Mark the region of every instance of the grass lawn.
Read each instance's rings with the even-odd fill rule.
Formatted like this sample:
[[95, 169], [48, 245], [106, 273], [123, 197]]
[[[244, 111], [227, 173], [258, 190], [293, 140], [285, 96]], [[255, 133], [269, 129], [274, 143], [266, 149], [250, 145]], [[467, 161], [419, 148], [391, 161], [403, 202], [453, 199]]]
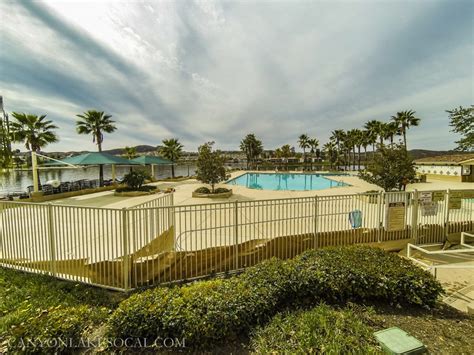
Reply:
[[[474, 318], [438, 302], [436, 307], [430, 310], [419, 307], [409, 307], [397, 308], [385, 304], [359, 305], [348, 308], [353, 315], [348, 314], [347, 307], [328, 306], [321, 311], [310, 308], [306, 310], [292, 310], [278, 314], [269, 322], [251, 333], [250, 338], [233, 339], [209, 350], [216, 353], [233, 352], [243, 353], [264, 352], [260, 346], [276, 346], [279, 338], [296, 345], [300, 343], [298, 336], [306, 339], [308, 332], [314, 336], [315, 341], [324, 341], [324, 334], [315, 334], [311, 327], [319, 327], [318, 322], [328, 314], [340, 315], [343, 334], [335, 334], [331, 336], [350, 336], [364, 336], [367, 340], [364, 346], [378, 353], [379, 348], [370, 335], [375, 331], [394, 326], [399, 327], [423, 342], [431, 353], [448, 354], [470, 354], [474, 348]], [[74, 329], [66, 328], [60, 332], [65, 335], [80, 333], [88, 337], [106, 324], [112, 311], [127, 297], [123, 294], [70, 282], [57, 280], [50, 277], [20, 272], [0, 267], [0, 344], [0, 353], [4, 352], [6, 344], [5, 340], [19, 332], [24, 335], [28, 328], [37, 329], [41, 327], [46, 328], [43, 333], [44, 338], [48, 336], [48, 327], [58, 327], [68, 323], [67, 317], [80, 317], [75, 323], [85, 329]], [[59, 309], [65, 309], [56, 319], [46, 327], [41, 323], [35, 323], [44, 314]], [[338, 349], [333, 340], [334, 349]]]

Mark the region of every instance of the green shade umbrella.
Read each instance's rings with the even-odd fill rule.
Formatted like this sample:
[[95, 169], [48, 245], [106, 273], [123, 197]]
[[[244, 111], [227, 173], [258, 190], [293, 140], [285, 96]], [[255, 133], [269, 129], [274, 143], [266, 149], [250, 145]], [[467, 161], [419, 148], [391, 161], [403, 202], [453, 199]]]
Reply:
[[89, 153], [86, 153], [71, 157], [61, 159], [62, 163], [58, 162], [49, 163], [44, 165], [64, 165], [68, 164], [84, 166], [91, 165], [140, 165], [139, 163], [117, 156], [112, 155], [107, 153], [99, 152], [93, 152]]
[[175, 164], [171, 161], [160, 157], [154, 156], [140, 156], [131, 160], [142, 165], [151, 165], [151, 173], [154, 178], [155, 173], [154, 170], [154, 165], [170, 165]]
[[175, 164], [171, 161], [160, 157], [154, 156], [140, 156], [131, 160], [132, 161], [138, 163], [142, 165], [168, 165]]
[[116, 165], [140, 165], [140, 164], [130, 160], [117, 156], [112, 155], [107, 153], [99, 152], [93, 152], [89, 153], [86, 153], [71, 157], [61, 159], [61, 162], [56, 162], [44, 164], [48, 166], [61, 165], [76, 165], [80, 166], [97, 165], [112, 165], [112, 180], [115, 181], [115, 175], [116, 177], [115, 168]]

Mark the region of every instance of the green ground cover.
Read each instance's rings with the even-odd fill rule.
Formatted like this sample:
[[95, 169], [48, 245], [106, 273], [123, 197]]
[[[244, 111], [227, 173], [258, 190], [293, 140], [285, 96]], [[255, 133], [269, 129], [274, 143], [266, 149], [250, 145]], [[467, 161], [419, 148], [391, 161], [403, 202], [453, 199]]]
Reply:
[[[327, 248], [326, 249], [307, 252], [291, 260], [284, 261], [273, 259], [251, 268], [237, 276], [196, 282], [182, 286], [162, 287], [138, 291], [128, 295], [46, 277], [0, 268], [0, 351], [49, 352], [39, 347], [20, 348], [24, 339], [79, 338], [135, 339], [140, 341], [160, 338], [186, 339], [186, 350], [194, 351], [266, 353], [270, 351], [340, 353], [350, 349], [354, 352], [367, 353], [381, 351], [371, 335], [374, 331], [393, 326], [398, 326], [424, 342], [432, 352], [468, 353], [474, 346], [470, 336], [474, 331], [473, 318], [439, 303], [440, 285], [432, 276], [397, 255], [366, 247]], [[99, 349], [109, 351], [113, 345], [101, 343]], [[67, 346], [60, 345], [52, 350], [68, 352]], [[132, 350], [119, 346], [115, 350]], [[360, 339], [359, 345], [354, 344], [356, 337]]]

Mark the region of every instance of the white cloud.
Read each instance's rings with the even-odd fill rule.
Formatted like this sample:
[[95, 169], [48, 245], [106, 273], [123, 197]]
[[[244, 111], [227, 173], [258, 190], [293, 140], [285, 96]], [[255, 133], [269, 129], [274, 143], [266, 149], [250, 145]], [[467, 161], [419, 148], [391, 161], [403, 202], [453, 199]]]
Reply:
[[[472, 19], [468, 14], [473, 6], [467, 2], [388, 2], [370, 1], [334, 2], [231, 2], [209, 1], [179, 2], [49, 1], [41, 3], [4, 3], [0, 11], [6, 10], [7, 4], [11, 13], [0, 26], [3, 51], [0, 55], [0, 83], [7, 107], [12, 110], [46, 112], [61, 123], [61, 140], [54, 149], [71, 149], [70, 144], [83, 148], [90, 147], [90, 143], [75, 136], [73, 123], [64, 118], [93, 107], [112, 113], [119, 123], [119, 131], [109, 137], [107, 144], [111, 147], [143, 143], [157, 145], [164, 137], [179, 136], [188, 149], [195, 149], [200, 143], [213, 139], [221, 148], [236, 149], [243, 134], [254, 132], [263, 138], [266, 147], [274, 147], [289, 142], [295, 144], [297, 135], [306, 132], [324, 141], [334, 129], [360, 126], [369, 119], [387, 119], [398, 110], [413, 109], [423, 118], [422, 127], [412, 130], [409, 137], [417, 148], [447, 149], [453, 147], [454, 136], [448, 133], [444, 109], [472, 103], [473, 57]], [[441, 129], [444, 136], [428, 136]]]

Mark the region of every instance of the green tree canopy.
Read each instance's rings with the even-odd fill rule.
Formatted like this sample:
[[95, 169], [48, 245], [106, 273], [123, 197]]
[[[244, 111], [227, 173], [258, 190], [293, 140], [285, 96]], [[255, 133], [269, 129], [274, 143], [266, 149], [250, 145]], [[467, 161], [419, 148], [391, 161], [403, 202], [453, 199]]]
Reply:
[[402, 190], [408, 182], [411, 182], [414, 178], [416, 174], [413, 161], [408, 154], [404, 145], [394, 145], [394, 147], [389, 147], [381, 146], [379, 152], [375, 157], [373, 162], [369, 163], [365, 170], [360, 172], [359, 176], [366, 181], [377, 185], [381, 187], [386, 191], [398, 190]]
[[[177, 162], [181, 158], [184, 145], [181, 144], [177, 138], [172, 138], [170, 139], [165, 139], [162, 141], [163, 145], [159, 149], [159, 154], [163, 157], [173, 162], [173, 163]], [[174, 163], [171, 167], [172, 174], [173, 179], [175, 176]]]
[[[114, 125], [115, 121], [111, 120], [112, 116], [100, 111], [90, 110], [76, 116], [80, 118], [80, 119], [76, 121], [76, 129], [79, 134], [91, 134], [93, 138], [93, 142], [97, 144], [99, 153], [102, 151], [102, 145], [104, 138], [104, 133], [112, 133], [118, 128]], [[104, 185], [103, 184], [103, 165], [99, 165], [99, 174], [100, 186]]]
[[407, 110], [405, 111], [397, 112], [397, 114], [391, 117], [392, 121], [396, 123], [399, 131], [403, 137], [403, 142], [406, 150], [407, 148], [407, 140], [406, 138], [407, 130], [412, 127], [419, 126], [420, 118], [415, 117], [415, 111], [411, 110]]
[[457, 146], [456, 150], [463, 151], [474, 151], [474, 104], [469, 107], [465, 108], [461, 106], [452, 110], [448, 110], [445, 112], [449, 113], [450, 125], [452, 128], [452, 132], [459, 134], [463, 137], [460, 140], [456, 141]]
[[242, 152], [246, 155], [247, 165], [247, 170], [249, 167], [249, 163], [255, 164], [256, 159], [263, 153], [263, 146], [262, 141], [257, 138], [254, 134], [247, 134], [245, 138], [240, 142], [240, 148]]
[[46, 115], [37, 116], [37, 115], [23, 113], [13, 112], [12, 116], [14, 119], [10, 124], [10, 133], [13, 142], [24, 143], [26, 150], [37, 151], [51, 143], [56, 143], [59, 139], [55, 131], [58, 127], [49, 120], [46, 120]]
[[214, 193], [215, 185], [223, 181], [227, 178], [225, 169], [224, 165], [225, 161], [224, 157], [222, 157], [219, 151], [214, 151], [212, 148], [214, 142], [207, 142], [199, 147], [198, 150], [197, 169], [196, 171], [197, 179], [202, 182], [211, 186], [212, 193]]

